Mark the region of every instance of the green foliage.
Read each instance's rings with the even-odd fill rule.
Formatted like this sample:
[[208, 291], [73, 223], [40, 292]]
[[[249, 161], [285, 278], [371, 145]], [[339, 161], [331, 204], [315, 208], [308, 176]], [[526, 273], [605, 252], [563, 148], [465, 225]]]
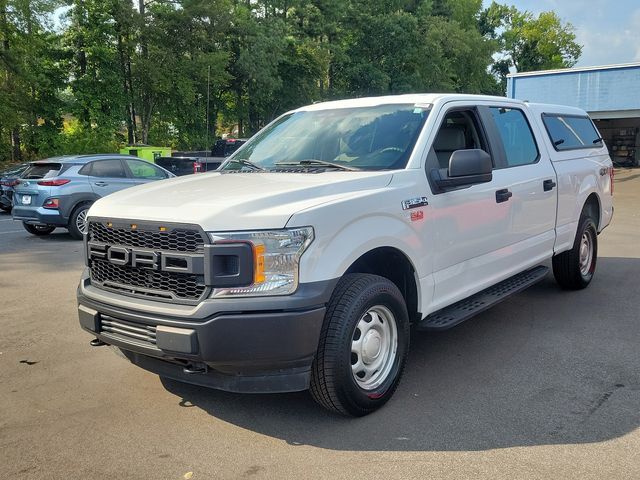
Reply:
[[481, 14], [479, 23], [481, 33], [496, 39], [500, 45], [501, 57], [493, 64], [493, 71], [501, 79], [503, 86], [506, 85], [506, 78], [509, 68], [513, 67], [519, 72], [574, 67], [582, 52], [582, 48], [576, 41], [573, 26], [569, 23], [563, 24], [562, 20], [552, 11], [540, 13], [537, 17], [528, 11], [521, 12], [514, 7], [508, 7], [494, 2]]
[[[495, 3], [483, 10], [480, 0], [0, 0], [0, 161], [7, 158], [42, 158], [53, 154], [113, 151], [126, 142], [168, 145], [182, 150], [208, 148], [221, 133], [250, 135], [283, 112], [311, 102], [343, 97], [427, 91], [501, 93], [501, 82], [512, 67], [522, 70], [573, 65], [581, 53], [570, 26], [563, 24], [552, 11], [537, 16]], [[52, 21], [66, 4], [61, 21]]]
[[65, 154], [80, 154], [89, 152], [94, 153], [108, 153], [117, 151], [118, 145], [122, 138], [115, 137], [113, 132], [108, 129], [84, 125], [79, 120], [75, 119], [68, 122], [60, 136], [60, 143], [58, 147], [59, 151]]
[[57, 93], [64, 87], [67, 77], [59, 62], [65, 55], [56, 35], [51, 32], [48, 19], [54, 9], [60, 5], [60, 1], [42, 0], [0, 0], [0, 161], [8, 156], [20, 159], [24, 150], [29, 158], [39, 157], [41, 152], [51, 152], [51, 146], [57, 143], [57, 130], [61, 124], [62, 105]]

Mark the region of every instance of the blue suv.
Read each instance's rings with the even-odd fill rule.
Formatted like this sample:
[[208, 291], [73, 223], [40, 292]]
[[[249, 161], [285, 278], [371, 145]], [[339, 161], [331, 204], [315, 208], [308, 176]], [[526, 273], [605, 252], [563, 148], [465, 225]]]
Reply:
[[19, 182], [15, 187], [12, 215], [14, 219], [22, 221], [25, 229], [33, 235], [48, 235], [58, 227], [66, 227], [73, 238], [81, 239], [87, 229], [86, 218], [87, 212], [94, 201], [109, 194], [133, 186], [173, 177], [173, 173], [139, 158], [126, 155], [108, 154], [55, 157], [31, 163], [22, 174]]

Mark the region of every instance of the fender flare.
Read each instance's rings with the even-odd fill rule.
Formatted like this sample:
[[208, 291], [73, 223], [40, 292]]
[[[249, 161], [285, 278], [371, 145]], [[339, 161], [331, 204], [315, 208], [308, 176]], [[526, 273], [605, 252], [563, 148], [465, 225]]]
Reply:
[[[414, 271], [418, 298], [418, 309], [422, 303], [421, 283], [419, 279], [429, 272], [431, 257], [421, 257], [419, 253], [422, 242], [417, 232], [399, 218], [389, 214], [373, 214], [358, 218], [356, 221], [345, 225], [329, 237], [317, 239], [310, 248], [301, 258], [301, 282], [307, 282], [321, 279], [326, 280], [340, 278], [345, 274], [354, 263], [364, 255], [378, 248], [392, 248], [403, 254], [411, 265]], [[373, 236], [363, 236], [363, 232], [371, 232], [377, 230], [380, 234]]]

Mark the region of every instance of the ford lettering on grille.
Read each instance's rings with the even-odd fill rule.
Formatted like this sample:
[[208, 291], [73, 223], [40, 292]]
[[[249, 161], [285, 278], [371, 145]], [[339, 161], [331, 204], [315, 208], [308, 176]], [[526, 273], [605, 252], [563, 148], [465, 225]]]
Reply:
[[155, 251], [147, 249], [132, 248], [120, 246], [112, 246], [96, 242], [88, 242], [87, 247], [88, 256], [90, 260], [105, 260], [114, 265], [129, 266], [135, 268], [139, 268], [169, 272], [200, 275], [204, 274], [203, 255], [195, 254]]

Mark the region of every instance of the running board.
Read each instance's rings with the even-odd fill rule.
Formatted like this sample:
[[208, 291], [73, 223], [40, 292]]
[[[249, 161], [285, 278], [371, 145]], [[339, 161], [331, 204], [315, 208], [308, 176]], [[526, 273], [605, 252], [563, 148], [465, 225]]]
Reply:
[[549, 268], [541, 265], [511, 277], [480, 292], [442, 309], [429, 315], [417, 323], [417, 329], [425, 331], [440, 331], [449, 329], [504, 300], [514, 294], [518, 293], [540, 281], [547, 275]]

